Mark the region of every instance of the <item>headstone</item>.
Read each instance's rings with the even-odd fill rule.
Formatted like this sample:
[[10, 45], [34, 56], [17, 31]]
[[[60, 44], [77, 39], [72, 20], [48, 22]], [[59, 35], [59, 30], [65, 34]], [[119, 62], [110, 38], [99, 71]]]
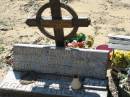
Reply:
[[[64, 40], [75, 36], [78, 29], [78, 27], [87, 27], [90, 23], [90, 19], [86, 18], [78, 18], [77, 14], [76, 14], [74, 10], [67, 5], [60, 3], [60, 0], [49, 0], [50, 2], [41, 7], [36, 15], [36, 19], [32, 18], [27, 20], [26, 23], [30, 26], [37, 26], [43, 34], [44, 34], [48, 37], [55, 40], [56, 42], [56, 46], [46, 45], [23, 44], [18, 44], [14, 45], [13, 50], [13, 55], [14, 61], [13, 68], [11, 68], [5, 77], [0, 83], [0, 97], [56, 97], [107, 97], [107, 92], [108, 94], [107, 87], [107, 80], [106, 76], [107, 68], [108, 51], [95, 50], [91, 49], [67, 48], [64, 47]], [[82, 88], [79, 90], [73, 90], [70, 85], [73, 79], [73, 75], [75, 75], [75, 74], [79, 75], [82, 84]], [[72, 16], [72, 18], [70, 19], [66, 19], [62, 18], [61, 11], [61, 7], [69, 11]], [[52, 18], [48, 19], [41, 17], [45, 9], [50, 7], [52, 16]], [[73, 28], [72, 32], [68, 35], [64, 37], [63, 28]], [[50, 35], [45, 29], [44, 27], [50, 27], [54, 29], [54, 36]]]
[[43, 73], [47, 73], [56, 74], [73, 76], [74, 74], [78, 74], [81, 76], [86, 77], [90, 77], [102, 79], [106, 79], [107, 62], [108, 58], [108, 51], [104, 51], [89, 49], [84, 49], [64, 48], [60, 48], [53, 46], [38, 45], [26, 44], [16, 44], [14, 47], [14, 66], [14, 70], [25, 71], [33, 71]]
[[120, 35], [111, 36], [113, 35], [109, 36], [109, 47], [115, 49], [128, 50], [130, 50], [130, 36]]

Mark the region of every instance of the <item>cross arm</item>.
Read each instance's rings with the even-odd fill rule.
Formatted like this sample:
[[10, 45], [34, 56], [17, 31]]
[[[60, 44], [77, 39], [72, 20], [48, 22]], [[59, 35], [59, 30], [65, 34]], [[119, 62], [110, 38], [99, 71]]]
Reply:
[[[76, 19], [68, 18], [64, 18], [61, 20], [52, 20], [51, 18], [47, 18], [41, 19], [41, 23], [41, 26], [51, 28], [71, 28], [76, 26], [77, 27], [86, 27], [90, 25], [91, 21], [89, 18], [85, 18], [84, 17], [80, 18], [78, 20]], [[37, 22], [35, 18], [31, 18], [27, 20], [26, 23], [28, 25], [33, 27], [38, 25], [39, 23], [40, 25], [40, 23]]]

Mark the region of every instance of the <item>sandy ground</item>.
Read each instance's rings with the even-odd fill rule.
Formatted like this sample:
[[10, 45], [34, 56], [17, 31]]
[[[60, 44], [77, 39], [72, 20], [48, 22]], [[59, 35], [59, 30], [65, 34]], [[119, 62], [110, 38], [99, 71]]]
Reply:
[[[90, 34], [94, 36], [95, 40], [94, 47], [101, 44], [107, 44], [108, 40], [107, 35], [110, 34], [121, 34], [130, 35], [130, 0], [70, 0], [73, 2], [69, 2], [68, 5], [72, 7], [77, 13], [80, 16], [90, 17], [92, 24], [87, 28], [80, 28], [78, 32], [82, 32], [86, 34]], [[28, 27], [25, 23], [26, 19], [31, 16], [34, 16], [38, 9], [44, 4], [50, 0], [0, 0], [0, 48], [4, 48], [5, 49], [0, 52], [0, 59], [3, 60], [6, 56], [10, 54], [13, 44], [18, 43], [26, 43], [43, 44], [47, 44], [54, 43], [54, 41], [52, 41], [44, 36], [37, 28], [32, 28]], [[50, 15], [46, 11], [44, 14], [46, 16]], [[64, 10], [63, 11], [64, 15], [67, 15]], [[68, 30], [66, 30], [66, 33], [68, 33]]]

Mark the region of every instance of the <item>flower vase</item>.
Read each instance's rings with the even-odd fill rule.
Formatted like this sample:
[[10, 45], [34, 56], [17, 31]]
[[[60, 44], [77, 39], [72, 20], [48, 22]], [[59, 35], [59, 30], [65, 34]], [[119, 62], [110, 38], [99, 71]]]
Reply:
[[75, 75], [72, 81], [71, 85], [72, 89], [77, 90], [81, 88], [81, 83], [78, 76], [76, 75]]

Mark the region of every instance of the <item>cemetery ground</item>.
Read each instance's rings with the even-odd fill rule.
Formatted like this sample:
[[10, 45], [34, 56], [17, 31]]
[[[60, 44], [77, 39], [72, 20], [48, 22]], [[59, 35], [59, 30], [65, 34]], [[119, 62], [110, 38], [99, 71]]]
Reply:
[[[0, 0], [0, 68], [1, 66], [0, 73], [0, 80], [6, 74], [7, 68], [5, 65], [6, 59], [6, 57], [10, 56], [12, 53], [12, 46], [16, 43], [23, 43], [42, 44], [54, 44], [54, 41], [51, 40], [45, 37], [44, 36], [37, 28], [29, 28], [25, 23], [26, 19], [30, 16], [34, 16], [38, 9], [49, 0]], [[94, 36], [95, 44], [94, 42], [93, 48], [101, 44], [107, 44], [108, 40], [107, 34], [119, 34], [130, 35], [130, 28], [129, 30], [130, 24], [130, 1], [128, 0], [70, 0], [72, 1], [67, 4], [70, 6], [77, 12], [79, 16], [87, 16], [91, 18], [92, 24], [87, 28], [80, 28], [79, 32], [85, 33], [86, 35], [90, 34], [90, 35]], [[63, 14], [67, 15], [67, 12]], [[68, 29], [65, 30], [68, 31]]]

